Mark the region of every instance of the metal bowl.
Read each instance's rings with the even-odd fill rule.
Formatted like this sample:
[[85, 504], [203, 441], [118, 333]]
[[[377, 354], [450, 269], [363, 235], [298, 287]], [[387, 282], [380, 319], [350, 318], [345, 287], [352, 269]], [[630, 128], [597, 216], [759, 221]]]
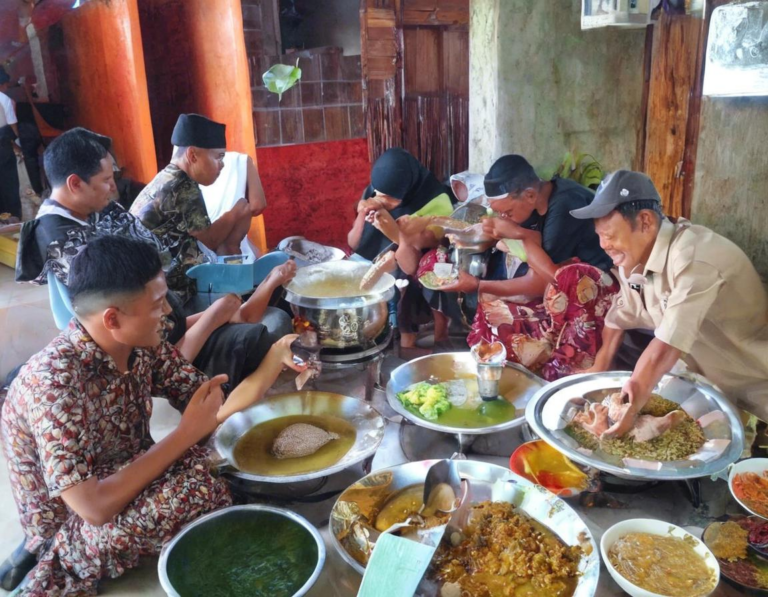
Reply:
[[385, 273], [372, 289], [352, 296], [319, 296], [312, 289], [318, 279], [338, 279], [340, 285], [358, 284], [368, 270], [369, 265], [348, 261], [338, 261], [301, 268], [291, 282], [286, 285], [286, 301], [291, 304], [294, 315], [308, 321], [318, 332], [318, 337], [322, 347], [335, 349], [358, 348], [366, 349], [375, 344], [377, 339], [383, 337], [389, 322], [389, 311], [387, 303], [394, 295], [394, 277]]
[[[355, 398], [327, 392], [305, 391], [268, 397], [268, 399], [228, 418], [218, 429], [213, 439], [216, 450], [229, 465], [228, 474], [244, 482], [279, 484], [299, 483], [327, 476], [345, 469], [373, 455], [383, 439], [385, 427], [384, 418], [368, 404]], [[348, 452], [335, 465], [303, 474], [275, 476], [259, 475], [238, 470], [234, 455], [234, 449], [239, 439], [254, 426], [269, 420], [290, 415], [323, 415], [334, 416], [345, 420], [355, 427], [357, 434], [355, 442]]]
[[[250, 519], [261, 520], [276, 516], [284, 518], [307, 531], [307, 540], [313, 542], [316, 548], [316, 562], [314, 570], [303, 586], [293, 593], [293, 597], [305, 595], [318, 579], [326, 559], [325, 543], [317, 529], [301, 516], [284, 509], [261, 505], [241, 505], [221, 509], [203, 516], [187, 526], [162, 549], [158, 564], [158, 572], [161, 586], [169, 597], [181, 597], [172, 584], [171, 578], [183, 573], [184, 569], [202, 567], [208, 569], [211, 554], [206, 553], [205, 546], [223, 535], [228, 537], [228, 543], [234, 543], [237, 534], [243, 527], [243, 523]], [[245, 541], [260, 542], [270, 541], [276, 538], [266, 533], [260, 536], [256, 533], [244, 538]]]
[[[293, 236], [283, 239], [278, 246], [278, 250], [283, 251], [287, 250], [289, 254], [293, 256], [298, 268], [301, 268], [321, 262], [339, 261], [346, 258], [344, 251], [338, 248], [324, 245], [308, 240], [301, 236]], [[321, 253], [321, 260], [305, 260], [295, 255], [306, 255], [315, 251]]]
[[476, 373], [476, 363], [470, 352], [457, 352], [424, 356], [413, 360], [398, 367], [392, 373], [386, 389], [388, 402], [394, 410], [410, 421], [420, 426], [447, 433], [478, 435], [493, 433], [517, 427], [525, 421], [524, 410], [529, 401], [544, 384], [543, 380], [517, 364], [507, 363], [500, 382], [500, 391], [504, 394], [519, 388], [516, 398], [511, 402], [516, 408], [518, 416], [507, 422], [480, 428], [457, 427], [445, 425], [419, 417], [404, 407], [397, 397], [397, 393], [403, 391], [410, 385], [434, 378], [440, 381], [448, 381]]
[[670, 374], [664, 376], [652, 392], [678, 404], [696, 421], [708, 414], [721, 418], [724, 423], [712, 429], [706, 427], [705, 432], [708, 442], [721, 442], [718, 446], [728, 445], [718, 453], [715, 447], [703, 458], [696, 454], [684, 460], [668, 461], [649, 461], [616, 457], [584, 450], [563, 430], [570, 421], [568, 413], [572, 400], [592, 396], [599, 398], [620, 390], [632, 373], [623, 371], [569, 376], [549, 384], [537, 392], [526, 408], [526, 420], [538, 436], [573, 460], [580, 463], [623, 478], [657, 480], [679, 480], [713, 475], [737, 460], [742, 452], [744, 444], [744, 431], [738, 412], [717, 389], [701, 380]]
[[[473, 503], [489, 500], [510, 502], [554, 532], [568, 545], [581, 545], [585, 553], [579, 567], [581, 574], [573, 597], [591, 597], [595, 592], [599, 580], [600, 566], [597, 544], [585, 523], [569, 505], [542, 487], [534, 484], [500, 466], [472, 460], [457, 460], [456, 464], [461, 478], [469, 480]], [[391, 495], [406, 487], [424, 482], [428, 470], [437, 460], [408, 463], [375, 471], [351, 486], [340, 495], [332, 510], [329, 525], [331, 541], [345, 562], [362, 575], [366, 569], [347, 550], [338, 537], [344, 530], [345, 511], [351, 510], [347, 507], [351, 501], [363, 516], [382, 506]], [[382, 486], [378, 501], [366, 500], [357, 501], [355, 496], [361, 496], [366, 488]]]

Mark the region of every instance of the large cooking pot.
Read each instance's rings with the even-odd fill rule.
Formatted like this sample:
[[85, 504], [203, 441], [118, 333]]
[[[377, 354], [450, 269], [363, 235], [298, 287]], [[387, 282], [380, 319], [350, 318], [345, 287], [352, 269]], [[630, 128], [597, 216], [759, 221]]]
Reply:
[[366, 349], [375, 345], [378, 339], [385, 336], [388, 329], [389, 314], [387, 302], [394, 296], [394, 277], [385, 273], [372, 289], [365, 291], [359, 289], [360, 282], [368, 269], [369, 265], [348, 261], [338, 261], [307, 266], [298, 270], [296, 276], [286, 287], [286, 301], [290, 303], [294, 315], [308, 322], [317, 330], [321, 348], [346, 349], [353, 348]]

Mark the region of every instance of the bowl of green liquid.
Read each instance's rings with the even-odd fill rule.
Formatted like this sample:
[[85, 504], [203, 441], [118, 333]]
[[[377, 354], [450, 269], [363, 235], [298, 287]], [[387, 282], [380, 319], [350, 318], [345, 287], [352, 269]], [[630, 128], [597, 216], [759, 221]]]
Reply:
[[320, 574], [326, 558], [325, 546], [317, 529], [301, 516], [287, 510], [263, 505], [242, 505], [222, 509], [204, 516], [186, 527], [164, 547], [159, 560], [158, 569], [161, 585], [169, 597], [300, 597], [310, 590]]

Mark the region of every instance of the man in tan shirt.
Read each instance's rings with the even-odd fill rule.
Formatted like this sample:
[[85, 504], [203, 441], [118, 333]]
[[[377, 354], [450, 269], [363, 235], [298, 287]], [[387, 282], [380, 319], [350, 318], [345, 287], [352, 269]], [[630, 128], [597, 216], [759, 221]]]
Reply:
[[663, 375], [681, 358], [693, 372], [702, 374], [738, 405], [768, 420], [768, 296], [754, 267], [742, 250], [729, 240], [702, 226], [694, 225], [682, 218], [673, 223], [662, 215], [660, 198], [651, 180], [645, 174], [622, 170], [606, 177], [589, 206], [571, 212], [575, 218], [593, 218], [602, 246], [616, 265], [621, 288], [606, 318], [602, 347], [590, 372], [608, 370], [623, 339], [624, 329], [654, 329], [654, 338], [641, 356], [622, 391], [631, 405], [625, 417], [606, 432], [608, 437], [621, 435], [631, 428], [636, 416]]

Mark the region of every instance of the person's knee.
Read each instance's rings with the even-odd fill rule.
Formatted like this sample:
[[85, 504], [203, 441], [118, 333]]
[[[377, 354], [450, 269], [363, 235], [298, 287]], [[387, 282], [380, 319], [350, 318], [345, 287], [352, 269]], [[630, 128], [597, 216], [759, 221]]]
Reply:
[[266, 328], [273, 340], [276, 340], [288, 334], [293, 333], [293, 326], [291, 317], [284, 311], [275, 307], [267, 307], [263, 316], [261, 322]]

